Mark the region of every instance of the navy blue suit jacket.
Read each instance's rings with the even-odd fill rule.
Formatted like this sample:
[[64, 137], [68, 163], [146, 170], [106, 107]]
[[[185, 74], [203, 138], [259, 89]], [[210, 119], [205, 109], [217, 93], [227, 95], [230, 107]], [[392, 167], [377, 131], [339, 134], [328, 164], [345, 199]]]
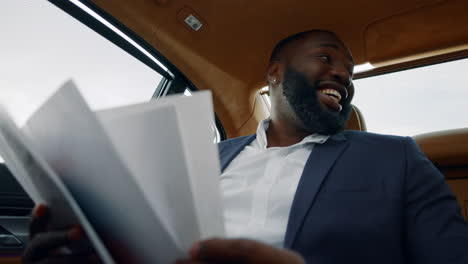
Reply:
[[[317, 144], [310, 155], [303, 171], [293, 202], [289, 217], [284, 246], [300, 253], [310, 264], [365, 263], [378, 263], [447, 264], [451, 263], [468, 264], [468, 225], [462, 218], [459, 207], [443, 176], [426, 157], [412, 139], [407, 137], [387, 136], [355, 131], [346, 131], [330, 137], [324, 144]], [[249, 144], [255, 139], [254, 135], [224, 141], [219, 144], [219, 149], [222, 171]]]

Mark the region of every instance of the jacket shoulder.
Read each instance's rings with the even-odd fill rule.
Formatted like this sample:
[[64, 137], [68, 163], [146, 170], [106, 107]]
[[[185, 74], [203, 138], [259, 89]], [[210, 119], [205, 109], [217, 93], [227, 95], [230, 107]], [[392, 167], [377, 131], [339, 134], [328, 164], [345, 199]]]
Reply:
[[343, 132], [343, 133], [348, 140], [355, 141], [365, 143], [389, 143], [387, 144], [404, 143], [409, 141], [413, 141], [412, 138], [408, 137], [392, 135], [379, 134], [367, 132], [350, 130], [347, 130]]

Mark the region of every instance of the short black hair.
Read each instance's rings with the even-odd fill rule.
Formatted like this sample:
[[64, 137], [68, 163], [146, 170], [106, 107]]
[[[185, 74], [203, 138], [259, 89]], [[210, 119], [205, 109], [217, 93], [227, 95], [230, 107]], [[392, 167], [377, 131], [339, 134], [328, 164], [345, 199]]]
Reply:
[[270, 62], [275, 61], [280, 59], [280, 56], [285, 47], [294, 42], [300, 40], [304, 39], [306, 37], [311, 34], [320, 33], [330, 34], [336, 37], [337, 37], [335, 33], [327, 30], [319, 29], [312, 29], [314, 30], [309, 30], [293, 34], [279, 41], [275, 46], [271, 54], [270, 58]]

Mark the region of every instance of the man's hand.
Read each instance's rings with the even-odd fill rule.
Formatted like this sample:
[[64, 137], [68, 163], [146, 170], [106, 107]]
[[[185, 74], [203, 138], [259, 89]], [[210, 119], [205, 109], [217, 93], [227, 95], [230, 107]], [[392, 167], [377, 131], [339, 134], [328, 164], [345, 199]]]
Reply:
[[198, 242], [193, 245], [190, 251], [190, 259], [177, 261], [176, 264], [194, 264], [211, 263], [222, 264], [226, 263], [245, 264], [304, 264], [305, 262], [301, 256], [289, 250], [276, 248], [256, 241], [244, 239], [210, 239], [204, 241]]
[[[24, 252], [23, 257], [23, 263], [28, 264], [47, 264], [70, 263], [99, 263], [99, 259], [95, 253], [91, 251], [92, 247], [89, 244], [85, 246], [85, 251], [82, 246], [80, 246], [81, 250], [70, 250], [80, 244], [87, 244], [84, 232], [81, 227], [77, 226], [65, 231], [59, 231], [49, 230], [48, 227], [50, 217], [50, 213], [48, 209], [45, 205], [40, 205], [35, 208], [30, 226], [30, 239]], [[65, 247], [69, 249], [66, 253], [64, 251]]]

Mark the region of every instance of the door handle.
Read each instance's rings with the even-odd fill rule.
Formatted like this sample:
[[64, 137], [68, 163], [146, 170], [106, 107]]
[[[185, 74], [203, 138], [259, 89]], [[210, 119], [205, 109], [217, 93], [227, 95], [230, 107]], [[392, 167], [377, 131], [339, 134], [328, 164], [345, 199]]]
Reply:
[[21, 248], [23, 245], [23, 243], [15, 236], [11, 234], [0, 234], [0, 247], [5, 248]]
[[14, 235], [7, 230], [1, 226], [0, 227], [0, 249], [15, 249], [20, 248], [23, 246], [23, 242]]

